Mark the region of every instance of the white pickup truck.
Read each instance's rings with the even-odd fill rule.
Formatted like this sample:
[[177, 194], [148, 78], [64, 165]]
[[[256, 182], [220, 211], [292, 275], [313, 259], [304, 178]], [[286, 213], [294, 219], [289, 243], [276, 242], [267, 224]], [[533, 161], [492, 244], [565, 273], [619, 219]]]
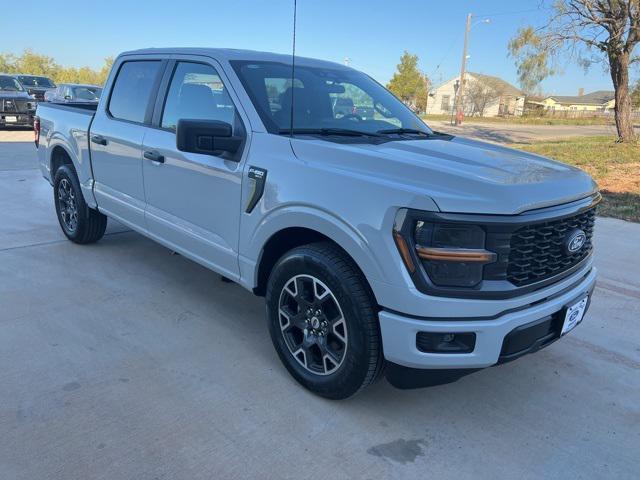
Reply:
[[[237, 50], [205, 49], [153, 49], [123, 53], [116, 59], [98, 106], [39, 104], [34, 127], [42, 175], [53, 185], [56, 210], [64, 235], [82, 245], [100, 240], [110, 217], [265, 297], [269, 330], [280, 359], [295, 379], [313, 392], [331, 398], [347, 398], [375, 380], [384, 369], [392, 384], [403, 387], [449, 382], [478, 369], [505, 362], [549, 345], [582, 321], [595, 284], [596, 270], [592, 264], [592, 239], [598, 193], [594, 180], [578, 169], [534, 155], [499, 146], [434, 132], [388, 91], [365, 74], [339, 64], [297, 57], [294, 70], [289, 56]], [[366, 115], [342, 107], [356, 104]]]

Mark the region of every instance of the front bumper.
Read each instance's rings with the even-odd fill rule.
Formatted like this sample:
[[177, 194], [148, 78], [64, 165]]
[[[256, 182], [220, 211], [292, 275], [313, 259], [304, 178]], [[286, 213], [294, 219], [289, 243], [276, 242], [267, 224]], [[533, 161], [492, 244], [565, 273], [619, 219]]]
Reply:
[[20, 126], [32, 126], [34, 120], [35, 112], [29, 113], [22, 113], [2, 112], [0, 115], [0, 125], [5, 126], [13, 126], [11, 125]]
[[[487, 319], [457, 318], [453, 307], [447, 318], [429, 319], [416, 318], [383, 309], [379, 315], [385, 360], [401, 366], [419, 369], [475, 369], [489, 367], [501, 361], [507, 361], [519, 355], [510, 352], [509, 358], [501, 357], [506, 337], [512, 332], [522, 326], [538, 322], [549, 317], [557, 316], [564, 307], [579, 299], [583, 294], [591, 294], [595, 286], [597, 270], [593, 266], [589, 272], [578, 277], [572, 277], [573, 285], [545, 299], [505, 313], [495, 318]], [[475, 348], [469, 353], [426, 353], [418, 349], [416, 342], [418, 332], [433, 332], [454, 333], [473, 332], [476, 336]], [[557, 337], [536, 346], [538, 348], [548, 345]], [[484, 300], [476, 300], [480, 305]], [[455, 302], [450, 305], [455, 307]]]

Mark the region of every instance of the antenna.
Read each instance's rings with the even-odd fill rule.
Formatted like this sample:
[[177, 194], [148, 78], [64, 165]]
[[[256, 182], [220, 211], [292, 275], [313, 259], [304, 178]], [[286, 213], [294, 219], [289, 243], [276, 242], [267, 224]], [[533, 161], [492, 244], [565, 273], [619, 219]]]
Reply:
[[293, 135], [294, 123], [294, 99], [295, 77], [295, 58], [296, 36], [296, 26], [297, 4], [297, 0], [294, 0], [293, 21], [293, 34], [292, 57], [291, 82], [291, 100], [290, 123], [290, 137], [294, 136]]

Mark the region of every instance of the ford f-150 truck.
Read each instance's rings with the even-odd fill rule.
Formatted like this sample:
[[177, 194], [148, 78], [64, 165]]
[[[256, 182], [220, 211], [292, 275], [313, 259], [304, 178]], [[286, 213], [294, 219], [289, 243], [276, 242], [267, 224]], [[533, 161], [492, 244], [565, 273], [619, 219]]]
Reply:
[[[551, 344], [582, 322], [595, 284], [596, 270], [592, 263], [592, 241], [596, 206], [600, 199], [595, 182], [581, 170], [532, 154], [433, 131], [393, 95], [366, 74], [336, 63], [304, 58], [283, 55], [227, 49], [148, 49], [121, 54], [115, 61], [98, 106], [39, 104], [35, 128], [41, 174], [53, 185], [53, 198], [61, 229], [71, 241], [84, 245], [101, 239], [110, 217], [265, 298], [268, 329], [280, 360], [298, 382], [315, 393], [330, 398], [347, 398], [384, 374], [396, 387], [446, 383], [475, 370], [506, 362]], [[339, 97], [368, 103], [376, 111], [366, 118], [334, 109]]]
[[47, 77], [38, 75], [32, 75], [18, 74], [14, 76], [20, 83], [30, 96], [38, 101], [44, 101], [45, 93], [56, 88], [55, 83]]
[[0, 127], [9, 126], [32, 126], [36, 108], [36, 102], [27, 92], [24, 88], [13, 76], [0, 74]]

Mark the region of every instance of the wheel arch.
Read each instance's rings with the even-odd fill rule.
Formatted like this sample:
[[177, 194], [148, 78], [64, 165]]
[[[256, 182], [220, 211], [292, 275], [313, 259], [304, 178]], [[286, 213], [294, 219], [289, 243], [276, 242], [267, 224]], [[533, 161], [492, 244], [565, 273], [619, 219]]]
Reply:
[[369, 279], [379, 278], [380, 268], [367, 243], [363, 238], [334, 218], [329, 219], [297, 212], [294, 216], [279, 217], [280, 219], [287, 218], [290, 223], [284, 224], [277, 220], [273, 221], [279, 225], [273, 225], [268, 234], [259, 235], [264, 241], [253, 240], [261, 246], [254, 250], [260, 252], [255, 266], [253, 288], [254, 293], [261, 296], [265, 294], [269, 275], [279, 258], [288, 251], [299, 246], [322, 241], [330, 242], [339, 248], [353, 263], [362, 274], [375, 300], [376, 296]]
[[77, 170], [75, 166], [71, 155], [66, 148], [60, 144], [56, 144], [51, 150], [49, 161], [50, 174], [53, 182], [56, 173], [59, 167], [63, 165], [70, 165], [73, 169], [77, 176]]
[[96, 208], [97, 204], [92, 192], [93, 182], [91, 169], [88, 158], [89, 153], [88, 148], [84, 149], [80, 148], [81, 142], [74, 141], [71, 145], [62, 137], [55, 134], [49, 144], [48, 151], [49, 158], [48, 159], [49, 175], [52, 185], [55, 180], [55, 174], [58, 168], [62, 165], [70, 165], [79, 181], [81, 187], [81, 191], [85, 201], [90, 208]]

